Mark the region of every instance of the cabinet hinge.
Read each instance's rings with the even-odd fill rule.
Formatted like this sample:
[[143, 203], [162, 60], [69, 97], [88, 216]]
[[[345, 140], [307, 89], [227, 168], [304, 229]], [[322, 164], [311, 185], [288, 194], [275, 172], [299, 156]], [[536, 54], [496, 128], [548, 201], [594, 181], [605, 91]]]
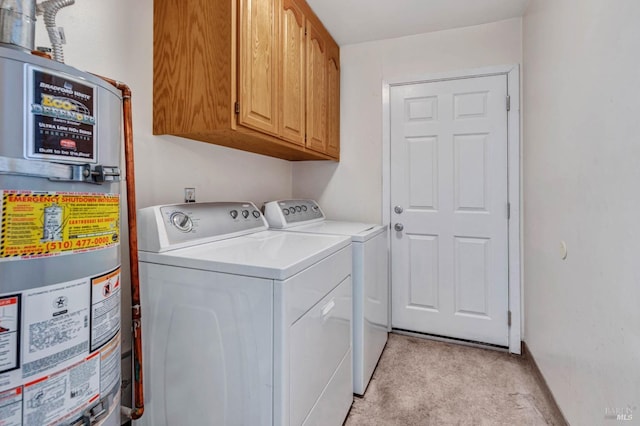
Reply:
[[511, 107], [510, 97], [508, 94], [506, 97], [506, 107], [507, 111], [510, 111]]
[[510, 327], [512, 323], [512, 314], [510, 310], [508, 312], [508, 326]]
[[507, 219], [510, 219], [511, 211], [510, 203], [507, 203]]
[[235, 110], [235, 113], [238, 114], [240, 113], [240, 106], [238, 102], [235, 102], [234, 106]]

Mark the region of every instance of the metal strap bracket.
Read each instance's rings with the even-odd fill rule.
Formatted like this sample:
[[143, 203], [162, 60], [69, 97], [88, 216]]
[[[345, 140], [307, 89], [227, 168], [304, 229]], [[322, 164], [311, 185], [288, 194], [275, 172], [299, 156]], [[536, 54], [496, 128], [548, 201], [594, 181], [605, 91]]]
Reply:
[[45, 178], [53, 181], [82, 182], [100, 184], [107, 182], [116, 182], [120, 180], [120, 169], [116, 166], [108, 166], [84, 164], [76, 165], [55, 163], [46, 161], [32, 160], [0, 156], [0, 174], [18, 175]]

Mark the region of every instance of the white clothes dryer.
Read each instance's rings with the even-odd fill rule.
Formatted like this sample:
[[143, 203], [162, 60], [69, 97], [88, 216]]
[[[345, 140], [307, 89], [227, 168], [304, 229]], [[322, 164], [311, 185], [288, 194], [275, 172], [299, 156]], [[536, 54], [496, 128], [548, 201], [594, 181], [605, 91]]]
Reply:
[[268, 231], [264, 217], [251, 202], [239, 203], [201, 203], [158, 206], [141, 209], [138, 213], [140, 275], [143, 321], [145, 413], [135, 424], [142, 426], [196, 425], [342, 425], [352, 403], [351, 311], [351, 244], [349, 238]]
[[354, 394], [363, 395], [376, 367], [387, 340], [389, 327], [389, 279], [388, 234], [387, 227], [362, 223], [327, 220], [322, 210], [314, 200], [295, 199], [266, 202], [263, 209], [270, 228], [288, 231], [326, 235], [341, 235], [351, 237], [353, 245], [353, 355]]

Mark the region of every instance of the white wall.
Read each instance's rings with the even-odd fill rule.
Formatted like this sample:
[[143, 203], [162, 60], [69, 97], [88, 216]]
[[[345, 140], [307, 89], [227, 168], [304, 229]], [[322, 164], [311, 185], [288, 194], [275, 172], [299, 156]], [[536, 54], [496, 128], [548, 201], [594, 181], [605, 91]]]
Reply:
[[387, 80], [410, 76], [483, 67], [493, 65], [521, 63], [521, 19], [517, 18], [483, 25], [436, 32], [388, 40], [341, 46], [341, 163], [311, 162], [295, 163], [293, 167], [293, 196], [318, 199], [328, 216], [339, 219], [381, 222], [382, 189], [382, 82]]
[[[525, 209], [524, 233], [526, 340], [567, 420], [574, 425], [605, 424], [605, 409], [633, 408], [633, 425], [640, 422], [640, 271], [638, 264], [640, 249], [640, 140], [640, 85], [637, 78], [640, 64], [640, 2], [635, 0], [532, 0], [523, 21], [524, 82], [524, 186]], [[569, 256], [563, 261], [560, 257], [560, 240], [567, 242]]]

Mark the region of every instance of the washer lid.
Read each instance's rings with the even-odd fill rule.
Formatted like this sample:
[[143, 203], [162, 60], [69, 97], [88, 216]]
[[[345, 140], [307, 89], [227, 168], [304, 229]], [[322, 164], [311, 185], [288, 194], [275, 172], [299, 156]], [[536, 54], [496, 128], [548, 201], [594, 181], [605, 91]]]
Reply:
[[326, 220], [322, 222], [315, 223], [288, 228], [287, 231], [294, 232], [304, 232], [316, 234], [343, 235], [351, 237], [353, 242], [364, 242], [383, 232], [386, 228], [382, 225], [369, 224], [356, 222], [346, 222], [340, 221]]
[[269, 279], [284, 280], [300, 272], [341, 249], [350, 245], [350, 239], [344, 236], [297, 233], [274, 231], [263, 231], [257, 233], [160, 253], [140, 252], [139, 257], [141, 262], [162, 264], [180, 267], [243, 275]]

